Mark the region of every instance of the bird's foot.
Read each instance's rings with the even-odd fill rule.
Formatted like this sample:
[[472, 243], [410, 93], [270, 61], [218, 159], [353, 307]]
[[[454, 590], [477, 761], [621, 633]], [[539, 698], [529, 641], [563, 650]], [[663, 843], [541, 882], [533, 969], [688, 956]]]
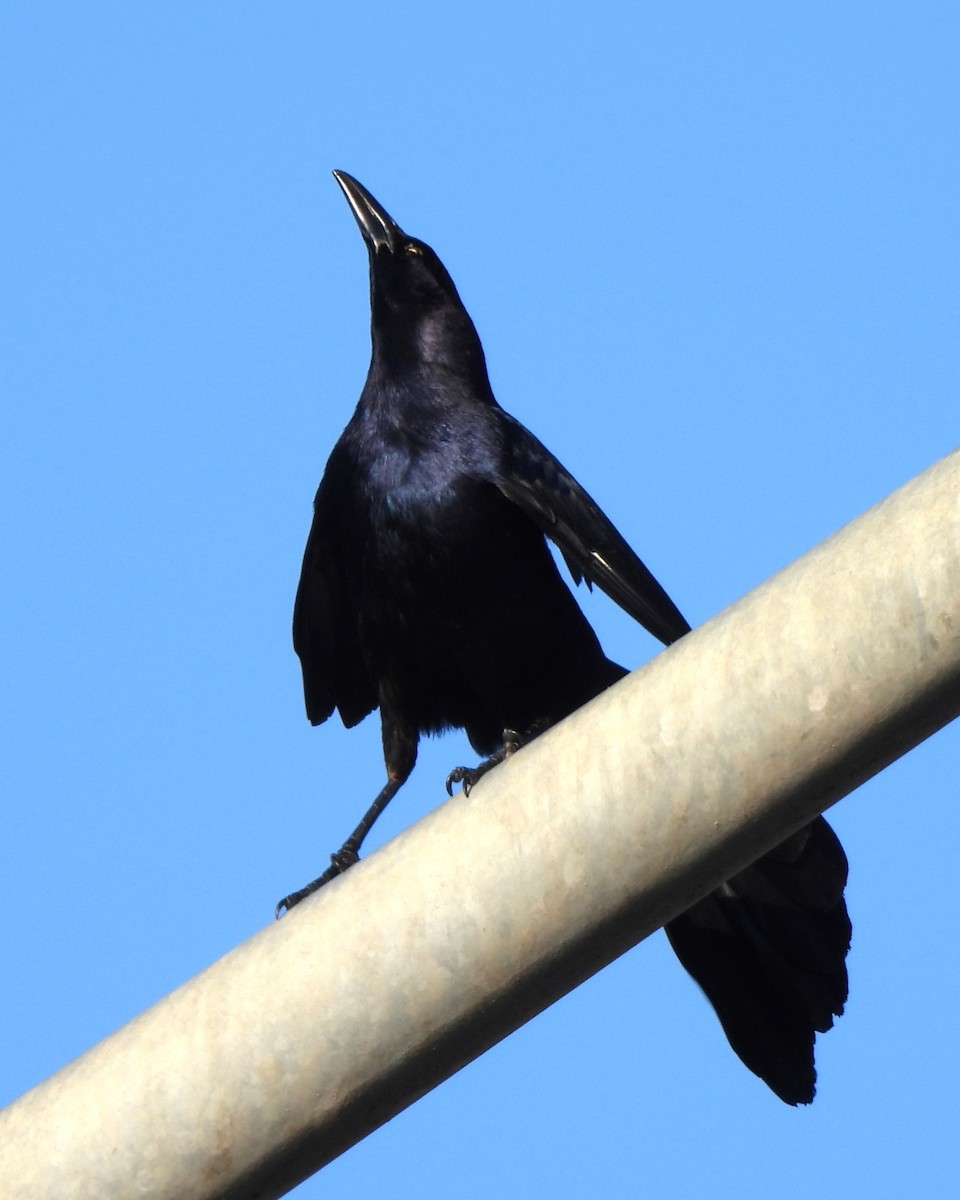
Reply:
[[504, 729], [503, 734], [503, 745], [486, 759], [472, 768], [461, 766], [454, 768], [446, 778], [446, 793], [452, 797], [455, 785], [460, 784], [464, 795], [469, 796], [472, 787], [487, 773], [494, 767], [508, 758], [523, 746], [535, 733], [522, 736], [512, 729]]
[[461, 785], [464, 795], [469, 796], [471, 789], [487, 770], [496, 764], [487, 760], [474, 768], [463, 766], [455, 767], [446, 778], [445, 785], [448, 796], [453, 796], [456, 785]]
[[278, 919], [309, 895], [316, 891], [359, 861], [359, 854], [346, 843], [341, 849], [331, 855], [331, 865], [316, 879], [307, 885], [282, 899], [275, 907], [275, 919]]

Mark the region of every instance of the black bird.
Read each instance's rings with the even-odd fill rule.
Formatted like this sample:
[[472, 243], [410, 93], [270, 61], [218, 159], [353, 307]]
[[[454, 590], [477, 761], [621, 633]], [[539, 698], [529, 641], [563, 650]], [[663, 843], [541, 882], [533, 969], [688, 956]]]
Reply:
[[[302, 665], [307, 715], [317, 725], [337, 710], [350, 728], [379, 706], [388, 783], [321, 878], [280, 902], [278, 914], [357, 861], [360, 842], [414, 767], [419, 736], [462, 726], [476, 751], [494, 763], [516, 744], [563, 718], [627, 673], [607, 657], [549, 554], [544, 534], [558, 546], [576, 582], [595, 583], [662, 642], [670, 644], [690, 630], [681, 613], [588, 494], [538, 440], [498, 405], [490, 389], [481, 342], [447, 271], [430, 247], [404, 233], [365, 188], [345, 172], [333, 172], [355, 216], [369, 252], [373, 357], [357, 409], [330, 455], [318, 492], [295, 605], [294, 644]], [[839, 840], [820, 818], [665, 927], [671, 945], [713, 1005], [734, 1050], [787, 1104], [808, 1103], [815, 1091], [814, 1040], [844, 1009], [850, 927], [843, 895], [848, 866]], [[470, 783], [475, 774], [460, 768], [450, 777]]]

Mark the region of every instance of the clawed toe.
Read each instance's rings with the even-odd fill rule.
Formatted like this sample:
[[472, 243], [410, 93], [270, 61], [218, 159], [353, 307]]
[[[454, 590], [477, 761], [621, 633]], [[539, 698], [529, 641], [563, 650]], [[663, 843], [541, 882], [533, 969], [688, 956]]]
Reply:
[[471, 789], [488, 771], [514, 754], [536, 736], [545, 726], [546, 722], [538, 722], [526, 733], [522, 735], [512, 729], [504, 729], [502, 746], [486, 759], [473, 768], [458, 766], [451, 771], [446, 780], [447, 795], [452, 796], [455, 785], [460, 784], [464, 795], [469, 796]]
[[461, 785], [464, 795], [469, 796], [470, 791], [482, 774], [478, 769], [470, 768], [463, 766], [458, 766], [451, 771], [446, 779], [446, 790], [448, 795], [452, 796], [456, 785]]
[[309, 884], [284, 898], [275, 906], [275, 919], [279, 919], [309, 895], [318, 890], [359, 861], [359, 854], [347, 844], [331, 856], [331, 865], [316, 879]]

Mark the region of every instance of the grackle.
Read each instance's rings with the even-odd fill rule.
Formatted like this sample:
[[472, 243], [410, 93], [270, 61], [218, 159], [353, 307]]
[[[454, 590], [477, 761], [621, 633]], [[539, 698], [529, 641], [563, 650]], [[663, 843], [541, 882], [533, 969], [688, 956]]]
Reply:
[[[407, 235], [358, 180], [334, 171], [367, 245], [370, 269], [372, 360], [358, 406], [330, 456], [316, 498], [294, 610], [294, 645], [301, 661], [307, 714], [313, 724], [323, 723], [336, 708], [348, 728], [379, 706], [388, 782], [321, 877], [279, 903], [278, 915], [357, 861], [363, 837], [414, 768], [419, 736], [460, 726], [478, 754], [489, 756], [475, 771], [459, 767], [447, 781], [469, 783], [516, 746], [566, 716], [627, 673], [605, 655], [548, 550], [545, 535], [557, 545], [576, 582], [595, 583], [658, 639], [669, 645], [690, 630], [678, 609], [589, 495], [537, 439], [498, 405], [491, 391], [481, 342], [447, 271], [429, 245]], [[734, 1052], [787, 1104], [810, 1103], [815, 1092], [814, 1041], [842, 1012], [847, 993], [846, 955], [852, 933], [843, 894], [848, 869], [843, 849], [827, 822], [820, 817], [665, 927], [672, 948], [711, 1001]]]

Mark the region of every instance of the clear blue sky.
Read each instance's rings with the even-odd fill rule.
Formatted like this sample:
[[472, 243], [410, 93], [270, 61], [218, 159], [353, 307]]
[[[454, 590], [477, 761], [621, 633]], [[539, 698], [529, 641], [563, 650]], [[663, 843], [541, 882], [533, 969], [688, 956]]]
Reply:
[[[0, 786], [5, 824], [0, 842], [0, 1103], [14, 1098], [268, 922], [276, 899], [314, 874], [382, 782], [378, 725], [308, 727], [288, 627], [312, 497], [329, 450], [353, 408], [368, 365], [367, 256], [330, 169], [347, 169], [446, 261], [484, 340], [496, 394], [594, 493], [694, 623], [703, 621], [954, 447], [958, 440], [960, 12], [954, 4], [566, 3], [28, 3], [8, 0], [0, 17], [2, 261], [0, 496]], [[657, 935], [385, 1127], [294, 1193], [417, 1196], [899, 1197], [952, 1195], [958, 1172], [958, 728], [946, 729], [833, 810], [852, 863], [848, 897], [855, 925], [848, 1013], [819, 1047], [820, 1095], [809, 1111], [783, 1107], [731, 1054], [709, 1009]], [[445, 771], [470, 754], [454, 734], [424, 747], [416, 774], [377, 829], [381, 841], [439, 802]], [[611, 656], [639, 665], [657, 645], [600, 595], [583, 601]]]

